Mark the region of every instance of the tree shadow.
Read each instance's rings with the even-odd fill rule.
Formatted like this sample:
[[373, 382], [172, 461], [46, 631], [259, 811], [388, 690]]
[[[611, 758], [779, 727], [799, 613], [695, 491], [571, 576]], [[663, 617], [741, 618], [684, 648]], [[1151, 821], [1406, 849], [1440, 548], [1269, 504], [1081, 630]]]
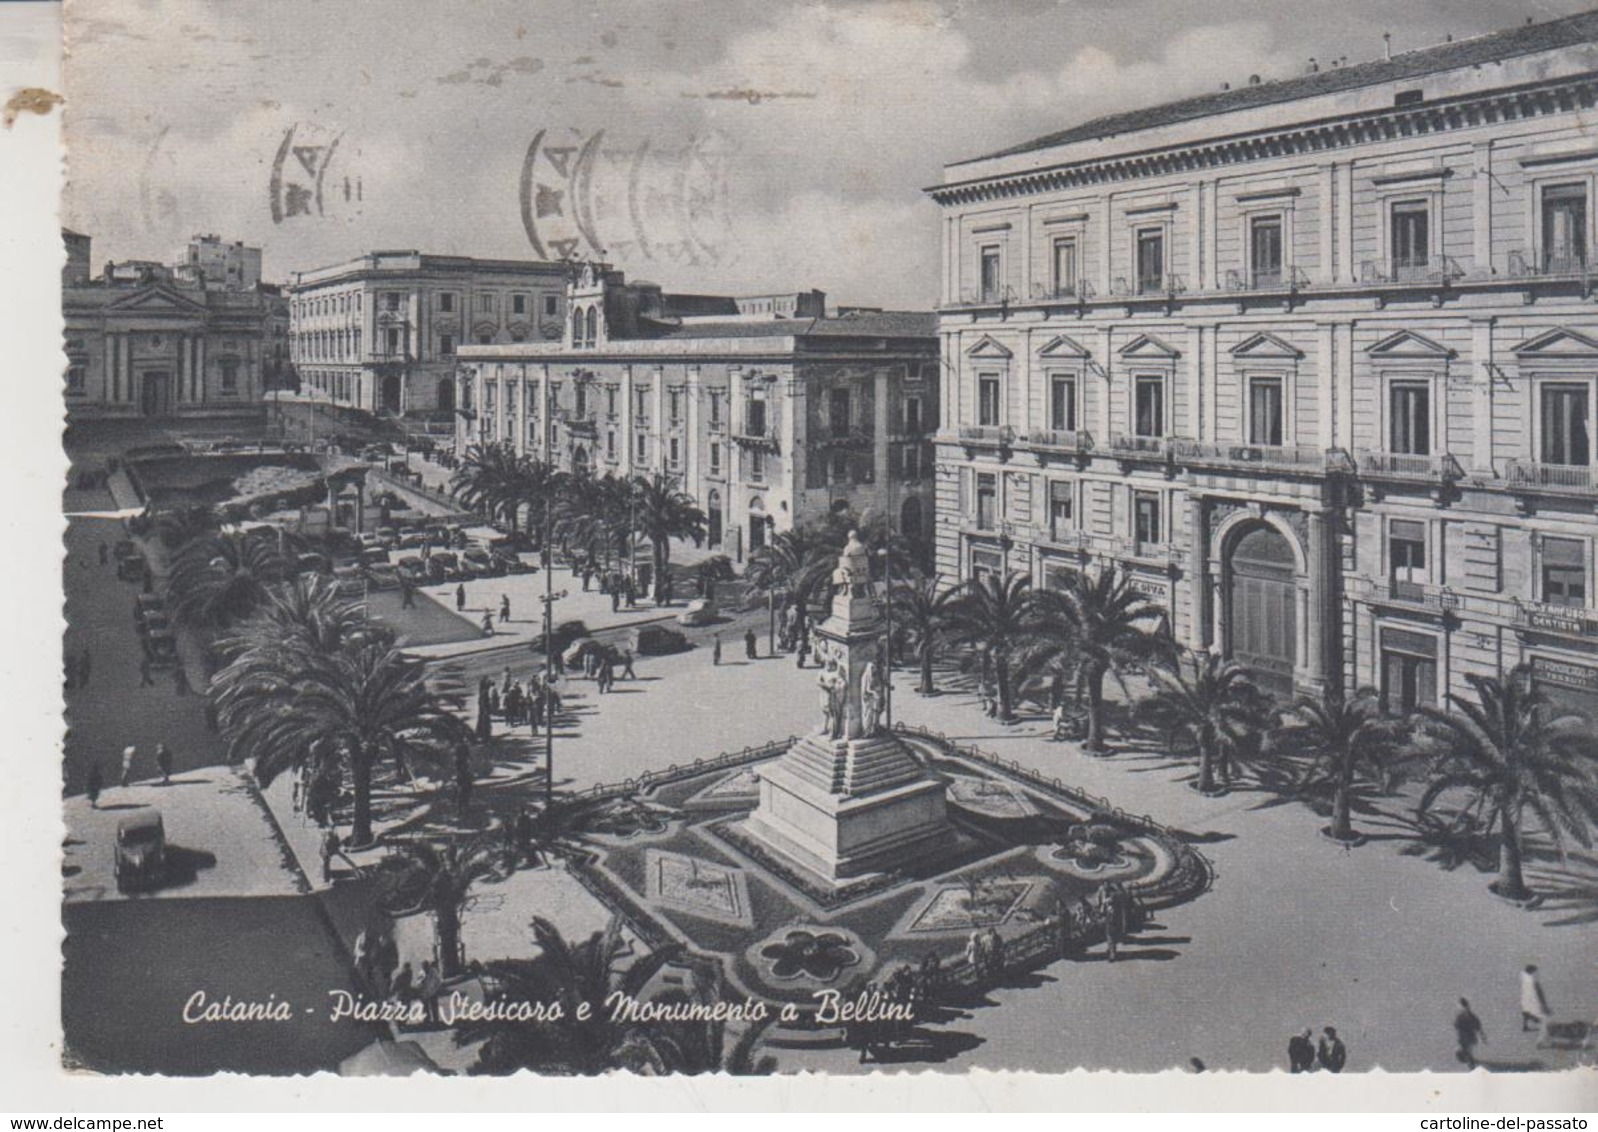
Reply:
[[917, 1025], [908, 1035], [890, 1045], [872, 1046], [869, 1058], [863, 1056], [860, 1064], [881, 1066], [944, 1063], [985, 1044], [985, 1039], [975, 1034], [959, 1030], [931, 1029]]
[[1534, 1059], [1518, 1061], [1478, 1059], [1477, 1066], [1490, 1072], [1509, 1073], [1538, 1072], [1548, 1070], [1548, 1065], [1540, 1059]]

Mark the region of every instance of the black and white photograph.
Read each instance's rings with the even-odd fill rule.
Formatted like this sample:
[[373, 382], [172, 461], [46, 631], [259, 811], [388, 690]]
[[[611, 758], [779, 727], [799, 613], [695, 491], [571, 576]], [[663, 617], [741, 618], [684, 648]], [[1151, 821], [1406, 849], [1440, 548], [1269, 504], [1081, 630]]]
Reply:
[[59, 857], [59, 969], [9, 969], [13, 982], [59, 981], [58, 1072], [75, 1077], [534, 1077], [1031, 1073], [1278, 1074], [1290, 1090], [1377, 1072], [1546, 1082], [1550, 1106], [1593, 1108], [1598, 1019], [1598, 20], [1592, 1], [860, 0], [519, 0], [71, 0], [63, 6], [60, 90], [6, 88], [6, 132], [61, 128], [59, 335], [47, 326], [58, 371], [7, 369], [55, 405], [35, 430], [46, 471], [15, 490], [61, 499], [59, 529], [15, 533], [6, 554], [60, 559], [60, 590], [16, 594], [62, 613], [59, 743]]

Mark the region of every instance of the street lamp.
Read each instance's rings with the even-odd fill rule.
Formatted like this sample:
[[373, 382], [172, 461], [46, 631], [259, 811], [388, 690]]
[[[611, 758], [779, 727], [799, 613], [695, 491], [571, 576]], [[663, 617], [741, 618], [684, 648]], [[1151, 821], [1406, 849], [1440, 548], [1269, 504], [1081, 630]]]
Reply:
[[891, 731], [893, 724], [892, 704], [893, 700], [893, 687], [892, 634], [893, 630], [891, 597], [892, 593], [891, 558], [889, 547], [884, 547], [876, 552], [883, 559], [885, 584], [884, 595], [885, 635], [884, 654], [885, 659], [884, 672], [884, 699], [886, 726]]

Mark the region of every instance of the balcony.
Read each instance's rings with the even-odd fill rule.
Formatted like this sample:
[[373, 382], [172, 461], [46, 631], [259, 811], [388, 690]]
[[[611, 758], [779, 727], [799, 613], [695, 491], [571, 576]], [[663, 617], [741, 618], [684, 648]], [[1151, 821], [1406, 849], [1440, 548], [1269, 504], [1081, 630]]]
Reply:
[[1598, 249], [1584, 250], [1580, 249], [1534, 252], [1522, 249], [1509, 252], [1506, 275], [1514, 278], [1587, 279], [1592, 275], [1592, 265], [1598, 262]]
[[1346, 462], [1339, 450], [1305, 446], [1256, 445], [1179, 439], [1172, 441], [1172, 456], [1177, 463], [1191, 468], [1217, 468], [1225, 470], [1260, 470], [1308, 475], [1343, 470]]
[[1423, 611], [1439, 614], [1458, 609], [1461, 603], [1460, 594], [1449, 588], [1391, 577], [1374, 579], [1368, 578], [1350, 578], [1345, 582], [1352, 596], [1368, 602], [1413, 611]]
[[1363, 261], [1358, 273], [1359, 284], [1389, 287], [1429, 289], [1437, 293], [1433, 298], [1434, 305], [1442, 305], [1443, 293], [1468, 274], [1467, 268], [1458, 260], [1452, 257], [1441, 256], [1422, 258]]
[[1283, 293], [1294, 294], [1310, 286], [1311, 282], [1307, 274], [1297, 267], [1270, 269], [1228, 269], [1225, 274], [1225, 290], [1242, 295], [1279, 295]]
[[1094, 297], [1095, 291], [1090, 281], [1084, 278], [1072, 282], [1038, 283], [1033, 286], [1031, 297], [1034, 301], [1075, 304], [1087, 302]]
[[1185, 283], [1181, 275], [1174, 273], [1133, 277], [1115, 277], [1111, 289], [1112, 295], [1122, 297], [1151, 299], [1170, 298], [1187, 291]]
[[1015, 438], [1015, 429], [1008, 425], [960, 425], [956, 434], [959, 442], [971, 448], [1007, 448], [1014, 444]]
[[1092, 451], [1095, 445], [1091, 434], [1084, 430], [1069, 430], [1044, 429], [1031, 431], [1027, 440], [1034, 449], [1077, 455], [1082, 455]]
[[1426, 455], [1365, 450], [1360, 450], [1355, 457], [1357, 474], [1363, 479], [1371, 481], [1445, 486], [1464, 478], [1463, 470], [1455, 459], [1448, 453]]
[[1091, 532], [1075, 528], [1052, 529], [1046, 526], [1036, 529], [1035, 540], [1049, 548], [1080, 552], [1089, 551], [1094, 544], [1095, 538]]
[[1113, 434], [1110, 443], [1110, 453], [1125, 467], [1137, 464], [1148, 464], [1163, 465], [1169, 475], [1176, 469], [1172, 457], [1173, 440], [1169, 438], [1119, 434]]
[[1575, 496], [1591, 496], [1598, 492], [1598, 469], [1590, 465], [1570, 465], [1541, 463], [1511, 459], [1506, 466], [1506, 481], [1512, 490]]
[[1598, 637], [1598, 616], [1590, 608], [1556, 605], [1530, 601], [1516, 601], [1513, 622], [1519, 628], [1535, 631], [1577, 637], [1590, 640]]
[[778, 449], [777, 440], [763, 428], [756, 431], [745, 431], [735, 432], [731, 438], [734, 444], [742, 449], [751, 450], [759, 450], [776, 453]]

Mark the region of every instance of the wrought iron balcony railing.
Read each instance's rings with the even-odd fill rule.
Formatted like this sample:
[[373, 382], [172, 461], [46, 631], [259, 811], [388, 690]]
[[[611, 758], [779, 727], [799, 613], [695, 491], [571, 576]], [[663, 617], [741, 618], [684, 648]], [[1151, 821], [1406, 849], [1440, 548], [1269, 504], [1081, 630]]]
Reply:
[[1559, 494], [1590, 495], [1598, 491], [1598, 469], [1591, 465], [1570, 465], [1511, 460], [1506, 464], [1506, 480], [1512, 488], [1540, 490]]
[[1543, 249], [1540, 253], [1519, 249], [1509, 252], [1506, 274], [1514, 278], [1537, 277], [1583, 277], [1591, 274], [1593, 264], [1598, 262], [1598, 249]]
[[1173, 442], [1172, 438], [1121, 434], [1112, 434], [1110, 442], [1111, 453], [1122, 460], [1137, 460], [1166, 462], [1170, 461]]
[[1298, 290], [1310, 286], [1309, 276], [1296, 266], [1276, 269], [1228, 269], [1225, 278], [1226, 290], [1255, 292], [1264, 291]]
[[1077, 302], [1086, 301], [1094, 297], [1095, 289], [1089, 280], [1084, 278], [1073, 281], [1062, 281], [1035, 284], [1032, 290], [1032, 299], [1040, 301], [1054, 301]]
[[1091, 451], [1094, 446], [1093, 437], [1085, 430], [1067, 430], [1044, 429], [1031, 431], [1028, 440], [1032, 448], [1071, 453], [1083, 453]]
[[1466, 276], [1468, 270], [1457, 258], [1443, 256], [1432, 256], [1383, 260], [1365, 260], [1361, 266], [1358, 279], [1362, 283], [1427, 286], [1447, 285]]
[[1336, 451], [1311, 446], [1289, 445], [1261, 445], [1180, 439], [1171, 441], [1172, 456], [1177, 462], [1188, 466], [1307, 472], [1336, 470]]
[[1349, 578], [1346, 583], [1352, 596], [1364, 600], [1438, 612], [1444, 612], [1459, 608], [1462, 600], [1460, 594], [1448, 587], [1393, 577], [1380, 578]]
[[1007, 446], [1015, 442], [1015, 429], [1008, 425], [960, 425], [957, 431], [958, 438], [962, 443], [991, 446]]
[[1166, 274], [1129, 277], [1116, 277], [1112, 285], [1112, 294], [1125, 297], [1167, 297], [1182, 293], [1187, 290], [1183, 277], [1175, 272]]
[[1405, 482], [1448, 483], [1464, 478], [1464, 472], [1453, 456], [1447, 453], [1425, 455], [1366, 450], [1360, 450], [1355, 456], [1357, 473], [1364, 478]]

